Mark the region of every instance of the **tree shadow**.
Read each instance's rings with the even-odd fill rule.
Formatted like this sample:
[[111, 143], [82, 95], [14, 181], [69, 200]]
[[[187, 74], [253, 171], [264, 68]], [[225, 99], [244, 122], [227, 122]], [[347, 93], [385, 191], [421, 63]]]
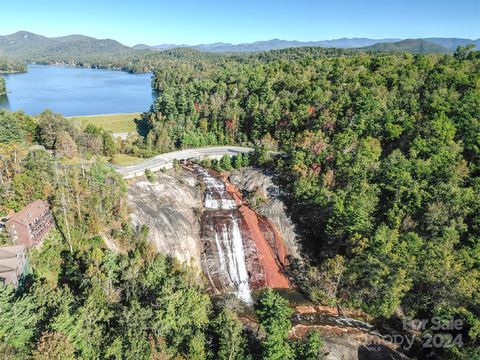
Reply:
[[142, 113], [141, 117], [137, 119], [133, 119], [136, 125], [136, 130], [138, 134], [142, 137], [146, 137], [148, 133], [150, 127], [148, 119], [148, 112], [144, 113]]
[[291, 219], [302, 250], [302, 253], [315, 263], [319, 263], [326, 259], [344, 251], [344, 245], [341, 241], [335, 242], [331, 241], [323, 233], [322, 229], [326, 228], [327, 224], [326, 220], [328, 216], [327, 211], [312, 201], [298, 201], [292, 193], [292, 180], [282, 174], [271, 166], [265, 169], [256, 169], [261, 171], [266, 175], [271, 177], [273, 184], [279, 189], [278, 194], [274, 196], [284, 203], [287, 216]]
[[10, 109], [9, 99], [8, 98], [7, 94], [1, 94], [0, 97], [0, 108]]
[[79, 296], [82, 292], [82, 285], [83, 285], [85, 276], [84, 275], [87, 269], [87, 265], [83, 258], [76, 253], [72, 253], [69, 251], [65, 250], [60, 255], [63, 263], [59, 277], [58, 282], [59, 286], [66, 285], [71, 289], [73, 294]]

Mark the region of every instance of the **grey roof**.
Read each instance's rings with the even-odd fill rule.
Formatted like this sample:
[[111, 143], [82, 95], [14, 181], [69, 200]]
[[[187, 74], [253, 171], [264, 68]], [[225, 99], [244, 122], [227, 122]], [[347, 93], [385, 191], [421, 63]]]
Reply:
[[0, 265], [3, 261], [1, 260], [14, 258], [18, 256], [21, 256], [25, 250], [25, 247], [22, 245], [14, 245], [10, 246], [6, 246], [0, 247]]

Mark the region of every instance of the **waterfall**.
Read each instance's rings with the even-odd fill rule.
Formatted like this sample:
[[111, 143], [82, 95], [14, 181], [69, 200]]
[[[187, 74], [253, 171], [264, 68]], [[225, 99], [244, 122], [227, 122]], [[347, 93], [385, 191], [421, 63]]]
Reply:
[[205, 211], [202, 217], [202, 240], [205, 244], [205, 254], [206, 260], [204, 265], [214, 288], [219, 292], [226, 291], [234, 291], [240, 299], [249, 304], [252, 304], [251, 292], [244, 251], [244, 244], [239, 224], [237, 207], [233, 198], [226, 190], [222, 181], [216, 178], [203, 168], [195, 166], [195, 171], [206, 185], [204, 204]]

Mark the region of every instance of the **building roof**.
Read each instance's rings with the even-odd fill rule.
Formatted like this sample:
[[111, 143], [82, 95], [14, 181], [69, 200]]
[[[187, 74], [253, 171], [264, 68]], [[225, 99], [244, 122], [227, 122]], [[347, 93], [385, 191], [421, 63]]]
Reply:
[[0, 278], [4, 279], [5, 284], [12, 284], [16, 287], [17, 286], [19, 277], [25, 265], [25, 248], [20, 245], [15, 245], [13, 246], [6, 246], [0, 247]]
[[5, 272], [14, 271], [18, 268], [19, 262], [19, 258], [15, 257], [13, 258], [5, 259], [1, 259], [0, 262], [0, 274]]
[[27, 225], [31, 223], [31, 221], [41, 216], [49, 206], [48, 202], [41, 200], [36, 200], [28, 205], [24, 208], [18, 212], [11, 216], [7, 223], [15, 222]]
[[13, 245], [11, 246], [6, 246], [0, 247], [0, 262], [5, 259], [15, 258], [16, 257], [20, 255], [22, 255], [26, 248], [22, 245]]

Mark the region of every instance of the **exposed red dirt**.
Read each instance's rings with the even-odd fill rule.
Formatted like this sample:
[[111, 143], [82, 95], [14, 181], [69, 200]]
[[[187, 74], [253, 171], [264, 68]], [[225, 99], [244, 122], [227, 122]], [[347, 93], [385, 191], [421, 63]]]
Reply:
[[[239, 211], [242, 217], [249, 236], [255, 244], [256, 250], [256, 256], [263, 269], [263, 281], [252, 281], [251, 286], [256, 289], [267, 286], [273, 288], [289, 288], [291, 287], [287, 277], [282, 270], [287, 264], [286, 257], [287, 253], [280, 234], [273, 224], [267, 219], [259, 215], [247, 206], [243, 204], [242, 197], [236, 187], [224, 179], [226, 189], [235, 200], [239, 207]], [[255, 279], [255, 274], [250, 274], [252, 280]]]
[[287, 256], [287, 252], [282, 239], [281, 235], [278, 231], [275, 226], [270, 220], [263, 216], [257, 214], [258, 222], [265, 239], [269, 244], [272, 249], [277, 261], [284, 267], [288, 265]]
[[344, 308], [340, 309], [339, 307], [334, 307], [323, 305], [305, 304], [303, 305], [299, 305], [295, 306], [295, 312], [299, 314], [327, 314], [337, 316], [345, 316], [353, 318], [360, 319], [369, 323], [372, 319], [370, 315], [359, 310]]

